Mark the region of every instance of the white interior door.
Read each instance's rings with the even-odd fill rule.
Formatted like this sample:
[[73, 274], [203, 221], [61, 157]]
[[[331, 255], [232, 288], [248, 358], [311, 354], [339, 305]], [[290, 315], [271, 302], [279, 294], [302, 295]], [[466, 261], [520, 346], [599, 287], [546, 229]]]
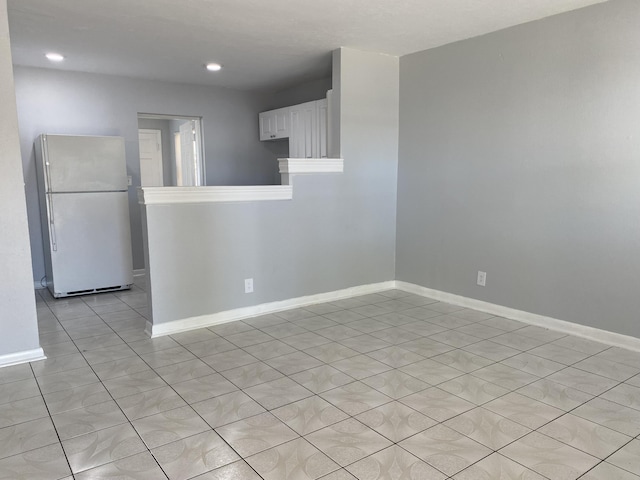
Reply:
[[141, 174], [141, 186], [164, 186], [163, 167], [162, 144], [161, 130], [139, 129], [140, 172]]

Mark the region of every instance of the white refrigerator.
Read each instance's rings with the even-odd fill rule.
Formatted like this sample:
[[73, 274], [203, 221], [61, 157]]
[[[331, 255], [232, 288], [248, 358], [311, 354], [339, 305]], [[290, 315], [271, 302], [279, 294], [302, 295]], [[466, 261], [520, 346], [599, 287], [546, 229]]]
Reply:
[[43, 134], [37, 138], [35, 145], [44, 246], [46, 285], [54, 297], [62, 297], [128, 289], [133, 283], [132, 257], [128, 199], [128, 187], [123, 137], [76, 136]]

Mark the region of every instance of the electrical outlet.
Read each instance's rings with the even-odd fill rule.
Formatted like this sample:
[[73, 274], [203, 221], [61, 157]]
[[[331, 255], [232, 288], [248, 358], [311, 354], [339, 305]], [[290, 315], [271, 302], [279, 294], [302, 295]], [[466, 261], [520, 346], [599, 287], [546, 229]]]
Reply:
[[253, 284], [253, 278], [249, 278], [244, 280], [245, 289], [245, 293], [253, 293], [254, 289]]
[[477, 285], [482, 286], [486, 286], [486, 272], [480, 271], [478, 271], [477, 278]]

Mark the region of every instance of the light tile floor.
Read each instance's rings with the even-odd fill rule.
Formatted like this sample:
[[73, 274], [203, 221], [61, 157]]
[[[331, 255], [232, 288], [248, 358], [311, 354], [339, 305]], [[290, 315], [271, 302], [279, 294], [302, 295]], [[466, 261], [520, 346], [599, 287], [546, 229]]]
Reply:
[[144, 283], [140, 277], [132, 291], [56, 300], [45, 291], [36, 292], [41, 338], [48, 360], [0, 369], [0, 480], [99, 479], [301, 480], [448, 479], [462, 480], [569, 479], [640, 480], [640, 354], [397, 291], [389, 291], [267, 315], [152, 340], [143, 333], [147, 313]]

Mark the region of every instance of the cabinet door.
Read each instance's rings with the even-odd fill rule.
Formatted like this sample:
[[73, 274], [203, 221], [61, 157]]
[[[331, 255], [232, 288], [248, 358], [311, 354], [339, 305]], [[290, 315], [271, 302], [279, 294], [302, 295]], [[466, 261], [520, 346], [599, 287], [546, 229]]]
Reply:
[[290, 108], [291, 127], [290, 143], [290, 158], [314, 158], [317, 154], [317, 117], [316, 102], [315, 101], [297, 105]]
[[282, 138], [286, 138], [290, 136], [290, 128], [289, 107], [280, 109], [259, 113], [260, 141], [271, 140]]
[[289, 108], [282, 108], [274, 111], [274, 127], [276, 138], [286, 138], [290, 136], [290, 119]]
[[259, 113], [260, 141], [268, 140], [272, 139], [275, 132], [275, 117], [271, 111], [267, 112]]
[[317, 130], [318, 134], [317, 147], [317, 158], [327, 158], [328, 144], [328, 139], [327, 135], [328, 129], [328, 104], [327, 99], [317, 100], [317, 113], [318, 123]]

